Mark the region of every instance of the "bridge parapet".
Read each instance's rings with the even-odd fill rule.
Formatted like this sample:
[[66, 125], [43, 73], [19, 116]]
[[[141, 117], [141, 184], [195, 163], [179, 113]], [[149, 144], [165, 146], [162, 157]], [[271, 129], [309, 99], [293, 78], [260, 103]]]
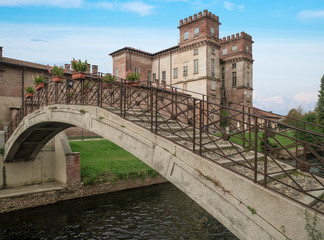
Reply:
[[[210, 102], [205, 99], [198, 99], [174, 89], [162, 89], [143, 84], [130, 83], [122, 79], [106, 83], [99, 78], [94, 80], [89, 80], [69, 81], [58, 83], [50, 83], [31, 98], [26, 100], [7, 130], [6, 138], [10, 143], [10, 136], [15, 134], [15, 128], [20, 129], [24, 117], [45, 106], [56, 104], [84, 106], [95, 106], [114, 113], [147, 129], [153, 133], [162, 136], [215, 163], [231, 171], [235, 172], [261, 186], [285, 196], [319, 212], [324, 214], [324, 202], [323, 198], [324, 188], [324, 161], [321, 155], [324, 150], [324, 127], [297, 120], [294, 126], [253, 114], [248, 107], [239, 105], [230, 107]], [[17, 159], [27, 159], [32, 160], [33, 155], [17, 158], [10, 154], [11, 149], [6, 149], [6, 161]], [[34, 141], [36, 154], [38, 141]], [[89, 90], [84, 89], [84, 85], [89, 85]], [[69, 125], [62, 125], [60, 131]], [[86, 114], [81, 109], [80, 114]]]

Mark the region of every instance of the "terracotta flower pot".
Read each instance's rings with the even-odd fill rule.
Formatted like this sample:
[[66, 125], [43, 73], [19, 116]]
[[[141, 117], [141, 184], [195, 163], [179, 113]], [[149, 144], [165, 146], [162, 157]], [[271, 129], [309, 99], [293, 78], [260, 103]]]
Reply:
[[135, 87], [139, 86], [139, 82], [127, 82], [126, 85], [130, 86]]
[[63, 77], [59, 76], [52, 76], [52, 81], [55, 82], [62, 82], [63, 81]]
[[35, 88], [37, 89], [35, 90], [42, 90], [40, 89], [44, 88], [44, 83], [40, 83], [38, 84], [37, 84]]
[[33, 95], [33, 93], [26, 93], [25, 95], [25, 99], [31, 98]]
[[112, 83], [102, 83], [102, 87], [103, 89], [112, 88]]
[[80, 80], [85, 79], [85, 74], [86, 76], [85, 72], [75, 72], [73, 73], [72, 74], [72, 79], [75, 80]]

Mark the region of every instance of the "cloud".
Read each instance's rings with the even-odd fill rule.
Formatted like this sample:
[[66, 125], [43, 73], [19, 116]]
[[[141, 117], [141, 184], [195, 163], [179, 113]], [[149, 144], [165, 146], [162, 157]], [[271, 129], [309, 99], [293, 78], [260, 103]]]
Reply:
[[273, 112], [285, 115], [289, 112], [289, 110], [293, 108], [297, 108], [301, 106], [303, 111], [306, 112], [314, 110], [317, 100], [317, 94], [314, 92], [299, 92], [295, 94], [292, 96], [277, 96], [267, 97], [261, 96], [259, 92], [255, 92], [254, 97], [254, 106], [261, 109], [268, 111], [273, 111]]
[[38, 39], [33, 39], [35, 38], [31, 39], [31, 41], [36, 42], [48, 42], [46, 40]]
[[299, 12], [297, 16], [299, 18], [305, 20], [317, 19], [321, 19], [324, 20], [324, 10], [305, 10], [300, 12]]
[[142, 16], [146, 16], [152, 14], [152, 10], [156, 7], [155, 6], [149, 5], [143, 2], [139, 1], [133, 1], [135, 2], [130, 2], [120, 3], [119, 5], [121, 10], [125, 11], [129, 11], [137, 13]]
[[116, 11], [124, 11], [137, 13], [141, 16], [146, 16], [152, 14], [154, 9], [157, 7], [147, 4], [141, 1], [130, 1], [126, 2], [112, 1], [104, 1], [68, 0], [9, 0], [0, 0], [0, 6], [13, 7], [23, 7], [27, 6], [42, 7], [70, 8], [85, 8], [89, 9], [94, 8], [98, 9], [102, 8], [111, 10]]
[[224, 3], [224, 7], [228, 10], [233, 11], [231, 10], [240, 9], [238, 10], [243, 11], [245, 7], [245, 6], [244, 4], [240, 5], [237, 5], [233, 3], [226, 1]]
[[0, 6], [16, 7], [16, 6], [20, 7], [27, 6], [43, 6], [50, 7], [69, 8], [78, 8], [82, 7], [83, 3], [83, 0], [46, 0], [48, 1], [42, 0], [0, 0]]

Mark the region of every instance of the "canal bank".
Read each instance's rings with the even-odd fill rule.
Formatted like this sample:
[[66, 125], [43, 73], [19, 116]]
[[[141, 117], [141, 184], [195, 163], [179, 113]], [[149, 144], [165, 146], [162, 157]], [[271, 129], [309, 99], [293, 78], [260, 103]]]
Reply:
[[0, 213], [2, 213], [19, 210], [52, 204], [63, 201], [68, 200], [86, 197], [119, 191], [144, 187], [169, 182], [160, 175], [156, 177], [152, 177], [148, 176], [144, 179], [121, 180], [113, 182], [84, 185], [83, 184], [79, 185], [65, 187], [61, 184], [57, 183], [46, 183], [35, 185], [31, 185], [17, 188], [7, 189], [0, 189]]

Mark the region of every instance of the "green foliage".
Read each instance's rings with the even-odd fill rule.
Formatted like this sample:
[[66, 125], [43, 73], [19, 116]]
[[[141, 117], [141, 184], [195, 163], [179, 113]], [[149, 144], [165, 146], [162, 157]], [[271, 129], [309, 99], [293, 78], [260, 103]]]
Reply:
[[318, 232], [320, 231], [316, 229], [317, 221], [317, 214], [316, 212], [312, 220], [311, 219], [309, 212], [308, 213], [307, 208], [304, 213], [305, 214], [305, 218], [306, 222], [305, 228], [311, 240], [323, 240], [323, 237], [321, 232]]
[[0, 148], [0, 154], [4, 155], [4, 148]]
[[266, 140], [265, 137], [265, 133], [262, 133], [261, 142], [260, 140], [261, 151], [264, 152], [265, 148], [265, 141], [267, 145], [267, 151], [271, 151], [273, 149], [278, 147], [278, 145], [276, 143], [272, 142], [271, 143], [269, 139], [268, 136]]
[[229, 114], [225, 109], [221, 109], [220, 112], [220, 126], [223, 127], [229, 126]]
[[251, 212], [253, 215], [257, 213], [255, 209], [253, 207], [249, 206], [246, 207], [251, 211]]
[[59, 67], [55, 65], [54, 65], [53, 69], [51, 71], [51, 75], [53, 76], [57, 76], [62, 77], [64, 75], [64, 71], [63, 67]]
[[84, 184], [94, 184], [98, 182], [109, 180], [112, 182], [119, 180], [134, 179], [145, 179], [146, 176], [157, 177], [158, 173], [135, 157], [123, 149], [108, 140], [96, 140], [92, 141], [81, 141], [69, 142], [73, 152], [80, 152], [81, 156], [81, 178]]
[[32, 86], [29, 86], [25, 87], [25, 92], [28, 93], [34, 93], [35, 91], [35, 90]]
[[104, 82], [107, 83], [111, 82], [116, 80], [115, 76], [110, 75], [112, 74], [109, 74], [105, 75], [105, 77], [103, 79]]
[[37, 74], [34, 78], [34, 84], [37, 85], [41, 83], [44, 83], [45, 81], [45, 79], [43, 75], [41, 74]]
[[73, 58], [72, 63], [72, 69], [77, 72], [86, 72], [88, 68], [88, 64], [86, 59], [85, 62], [83, 62], [79, 59], [80, 60], [75, 60], [75, 58]]
[[74, 91], [71, 87], [70, 89], [68, 89], [65, 95], [68, 97], [73, 97], [75, 94], [75, 89]]
[[318, 119], [320, 123], [324, 122], [324, 73], [321, 79], [320, 89], [319, 92], [318, 97], [318, 101], [316, 106], [316, 110], [318, 114]]
[[142, 74], [140, 73], [133, 72], [129, 71], [126, 76], [126, 79], [129, 81], [136, 81], [140, 80], [140, 79], [142, 76]]
[[87, 81], [83, 83], [81, 87], [83, 89], [81, 90], [88, 89], [90, 88], [90, 83], [91, 82]]
[[300, 120], [302, 119], [303, 115], [301, 106], [300, 106], [296, 109], [294, 108], [290, 110], [286, 116], [286, 118], [282, 121], [285, 123], [291, 125], [296, 126], [296, 122], [295, 119]]

